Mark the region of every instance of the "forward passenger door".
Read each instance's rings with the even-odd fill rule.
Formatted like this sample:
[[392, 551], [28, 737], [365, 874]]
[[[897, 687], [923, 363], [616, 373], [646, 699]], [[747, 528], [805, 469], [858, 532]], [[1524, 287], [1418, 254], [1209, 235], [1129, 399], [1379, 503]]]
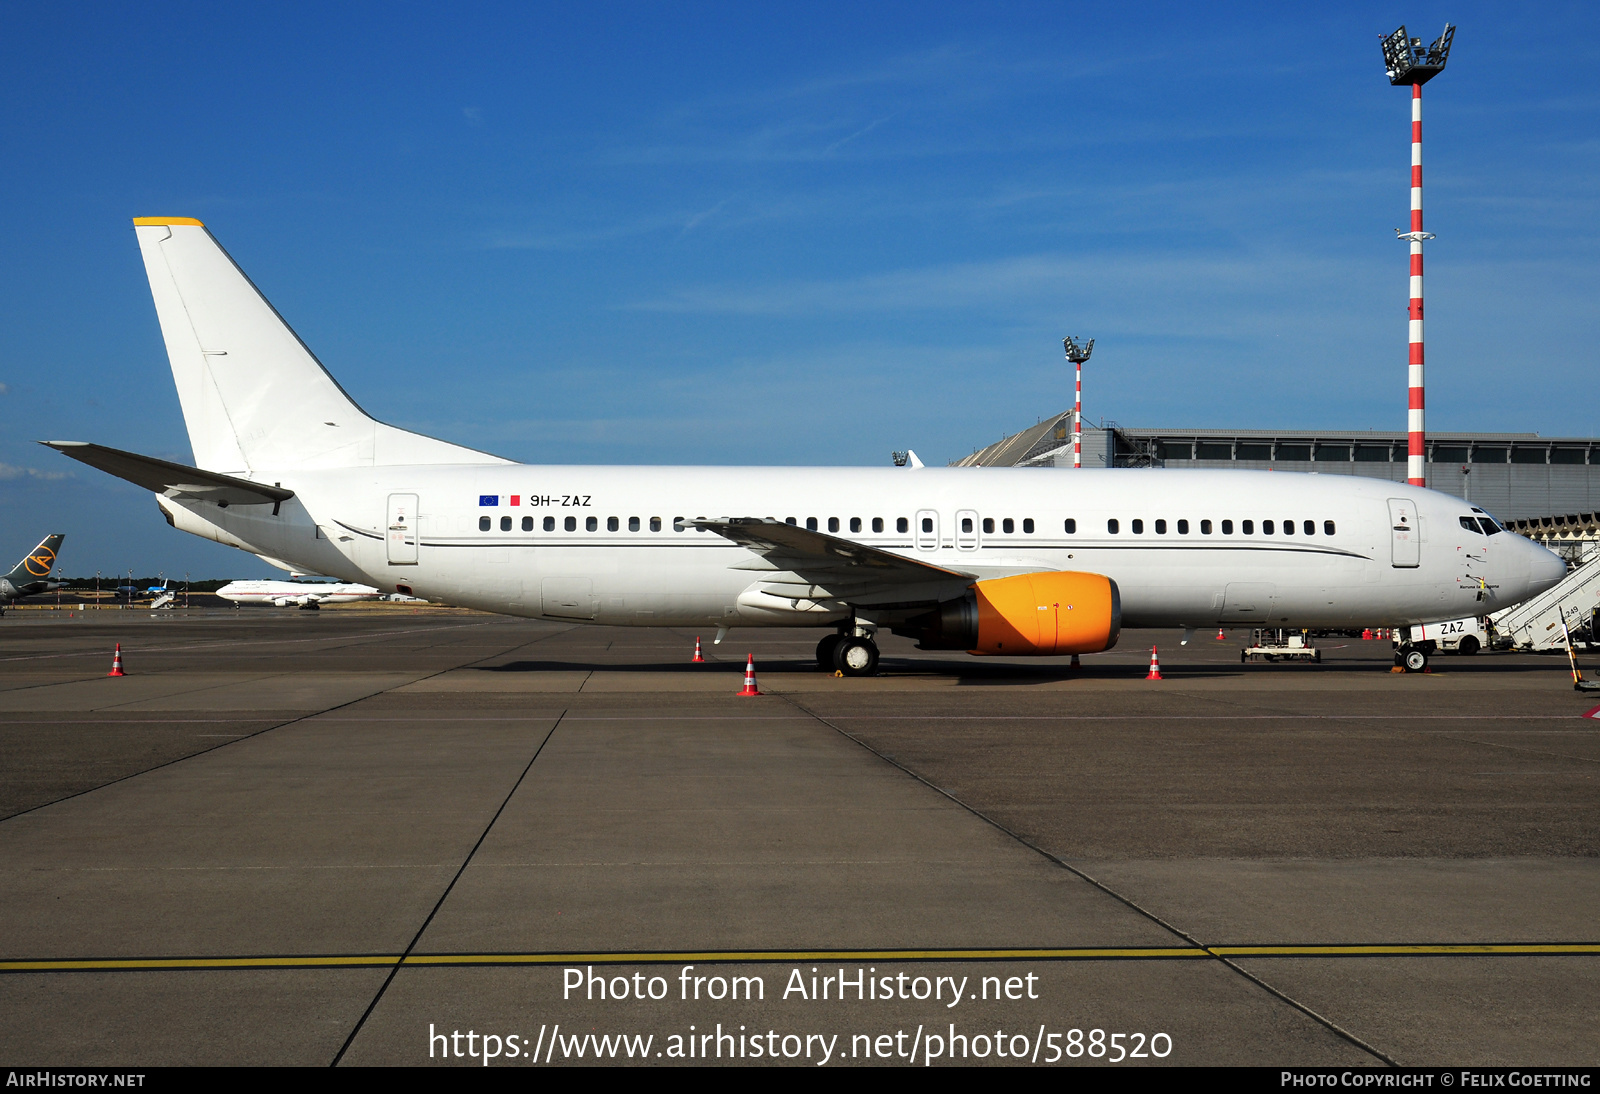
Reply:
[[1396, 568], [1417, 568], [1420, 561], [1420, 531], [1415, 503], [1407, 499], [1388, 499], [1390, 517], [1392, 553], [1392, 566]]

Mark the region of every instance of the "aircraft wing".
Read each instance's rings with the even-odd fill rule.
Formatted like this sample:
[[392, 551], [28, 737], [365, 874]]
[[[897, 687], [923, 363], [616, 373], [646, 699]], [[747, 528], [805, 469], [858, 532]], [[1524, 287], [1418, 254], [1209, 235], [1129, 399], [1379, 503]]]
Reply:
[[41, 442], [76, 460], [164, 496], [228, 504], [278, 504], [295, 496], [293, 491], [86, 442], [64, 441]]
[[777, 570], [788, 571], [833, 587], [841, 583], [880, 586], [924, 585], [930, 582], [971, 581], [977, 575], [930, 564], [817, 531], [813, 531], [770, 518], [743, 517], [690, 520], [691, 525], [714, 532], [761, 556]]

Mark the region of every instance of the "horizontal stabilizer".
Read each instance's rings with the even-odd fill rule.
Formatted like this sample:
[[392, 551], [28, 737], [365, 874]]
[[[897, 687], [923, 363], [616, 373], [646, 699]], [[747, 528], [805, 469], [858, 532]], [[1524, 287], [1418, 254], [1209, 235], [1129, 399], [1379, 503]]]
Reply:
[[85, 442], [63, 441], [41, 442], [76, 460], [164, 496], [223, 504], [278, 504], [294, 496], [294, 491]]

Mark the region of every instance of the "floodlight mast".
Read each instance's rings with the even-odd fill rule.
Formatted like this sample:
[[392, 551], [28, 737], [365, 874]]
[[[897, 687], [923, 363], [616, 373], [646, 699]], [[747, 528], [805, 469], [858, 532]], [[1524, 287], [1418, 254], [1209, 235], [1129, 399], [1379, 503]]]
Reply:
[[1407, 483], [1426, 487], [1423, 306], [1423, 242], [1435, 236], [1423, 230], [1422, 203], [1421, 110], [1421, 85], [1444, 70], [1456, 27], [1447, 23], [1441, 36], [1425, 49], [1420, 39], [1408, 37], [1405, 26], [1380, 39], [1386, 70], [1393, 86], [1412, 86], [1412, 159], [1410, 231], [1396, 230], [1397, 237], [1410, 243], [1409, 363], [1408, 368], [1408, 442]]
[[1093, 338], [1081, 345], [1070, 335], [1064, 339], [1064, 349], [1067, 360], [1075, 364], [1076, 377], [1073, 433], [1072, 440], [1074, 469], [1081, 469], [1082, 407], [1082, 386], [1081, 379], [1083, 363], [1087, 361], [1092, 353], [1094, 342]]

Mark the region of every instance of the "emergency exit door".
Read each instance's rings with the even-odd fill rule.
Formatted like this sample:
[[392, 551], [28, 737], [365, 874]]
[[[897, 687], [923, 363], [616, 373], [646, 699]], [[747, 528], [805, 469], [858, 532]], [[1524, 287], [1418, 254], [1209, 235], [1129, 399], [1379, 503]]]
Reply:
[[418, 561], [419, 530], [417, 524], [418, 494], [391, 494], [388, 499], [387, 514], [387, 560], [390, 565], [415, 565]]

